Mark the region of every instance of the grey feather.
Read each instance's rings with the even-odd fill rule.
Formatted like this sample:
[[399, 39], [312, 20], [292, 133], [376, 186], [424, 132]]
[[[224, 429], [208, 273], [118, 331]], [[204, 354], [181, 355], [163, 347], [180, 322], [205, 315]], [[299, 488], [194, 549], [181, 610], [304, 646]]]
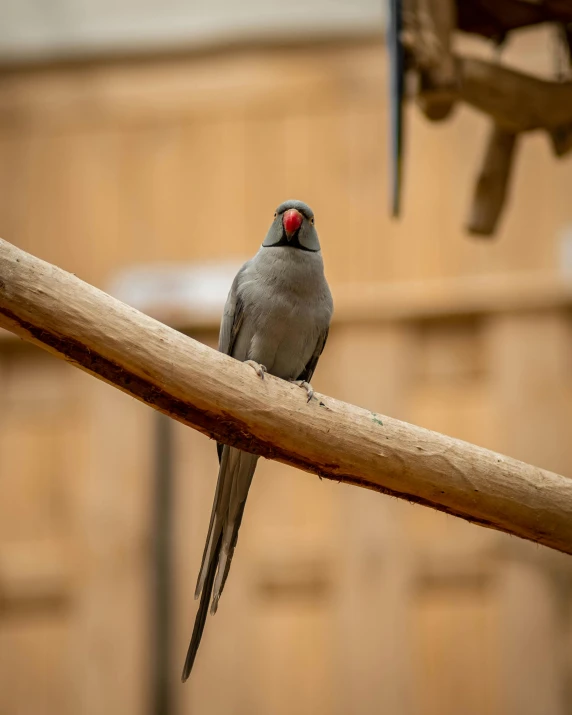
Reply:
[[316, 345], [314, 352], [303, 371], [296, 380], [310, 382], [316, 367], [319, 358], [325, 346], [329, 332], [329, 326], [320, 336]]
[[[251, 360], [264, 365], [269, 373], [287, 380], [310, 379], [326, 342], [333, 308], [331, 295], [324, 275], [322, 258], [311, 209], [300, 202], [285, 202], [279, 208], [265, 240], [257, 254], [241, 268], [233, 282], [225, 305], [219, 336], [219, 350], [241, 361]], [[182, 677], [184, 682], [191, 672], [203, 631], [210, 599], [212, 614], [216, 611], [231, 565], [248, 494], [259, 456], [219, 443], [219, 473], [209, 527], [195, 594], [201, 599]], [[301, 223], [294, 235], [285, 234], [281, 215], [290, 208], [299, 212]]]
[[235, 341], [241, 326], [244, 315], [243, 306], [242, 302], [237, 294], [237, 289], [243, 272], [248, 264], [245, 264], [240, 270], [233, 281], [223, 312], [219, 335], [219, 341], [218, 350], [228, 355], [232, 355]]
[[[226, 301], [220, 327], [218, 351], [232, 356], [236, 339], [241, 326], [244, 315], [243, 304], [240, 298], [237, 294], [237, 287], [240, 281], [242, 273], [248, 264], [245, 264], [239, 271], [232, 283], [230, 291]], [[220, 465], [222, 457], [223, 443], [217, 443], [217, 451]]]

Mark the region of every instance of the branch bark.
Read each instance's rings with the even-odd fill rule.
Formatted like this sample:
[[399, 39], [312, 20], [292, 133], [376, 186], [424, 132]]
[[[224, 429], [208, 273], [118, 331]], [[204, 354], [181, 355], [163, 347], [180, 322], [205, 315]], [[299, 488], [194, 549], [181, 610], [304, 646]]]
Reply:
[[334, 480], [362, 486], [411, 501], [572, 554], [572, 480], [464, 442], [320, 395], [307, 405], [303, 390], [271, 376], [261, 381], [251, 368], [207, 347], [128, 306], [62, 270], [28, 254], [0, 239], [0, 325], [187, 425], [196, 428], [208, 436]]

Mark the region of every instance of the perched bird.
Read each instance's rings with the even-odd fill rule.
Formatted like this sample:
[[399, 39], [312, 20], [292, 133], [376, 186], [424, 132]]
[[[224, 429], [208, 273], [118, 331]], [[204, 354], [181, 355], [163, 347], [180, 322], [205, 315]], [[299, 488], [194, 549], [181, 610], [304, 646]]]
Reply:
[[[303, 202], [291, 200], [279, 205], [265, 239], [256, 255], [242, 266], [233, 282], [225, 306], [219, 334], [219, 351], [250, 364], [263, 380], [265, 372], [298, 384], [306, 389], [310, 401], [314, 391], [309, 383], [326, 342], [333, 309], [331, 294], [325, 277], [320, 247], [312, 210]], [[219, 472], [214, 501], [195, 597], [201, 599], [182, 675], [183, 683], [189, 677], [203, 633], [209, 603], [212, 594], [211, 613], [215, 613], [228, 574], [249, 489], [259, 456], [219, 443], [217, 447], [219, 462]]]

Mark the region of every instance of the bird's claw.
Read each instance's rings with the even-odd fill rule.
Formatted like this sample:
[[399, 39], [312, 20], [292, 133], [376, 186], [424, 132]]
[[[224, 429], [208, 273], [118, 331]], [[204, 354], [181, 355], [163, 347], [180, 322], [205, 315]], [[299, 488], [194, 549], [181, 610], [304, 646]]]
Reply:
[[263, 380], [267, 370], [265, 366], [258, 363], [253, 360], [246, 360], [245, 363], [253, 368], [258, 376]]
[[307, 400], [308, 404], [314, 396], [314, 390], [310, 383], [304, 380], [293, 380], [292, 382], [296, 385], [305, 389], [308, 395]]

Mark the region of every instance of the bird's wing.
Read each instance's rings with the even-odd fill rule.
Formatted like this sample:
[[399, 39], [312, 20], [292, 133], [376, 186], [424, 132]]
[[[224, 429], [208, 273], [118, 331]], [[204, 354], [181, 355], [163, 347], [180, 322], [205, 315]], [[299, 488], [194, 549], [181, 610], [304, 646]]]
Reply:
[[245, 264], [239, 271], [234, 279], [226, 301], [220, 326], [218, 350], [223, 353], [228, 355], [232, 355], [237, 336], [240, 330], [244, 316], [244, 311], [242, 303], [238, 294], [238, 288], [247, 264]]
[[[247, 263], [240, 270], [233, 281], [224, 309], [220, 328], [218, 350], [223, 353], [232, 356], [238, 334], [243, 323], [244, 315], [244, 307], [242, 302], [238, 293], [238, 287], [245, 270]], [[222, 456], [223, 444], [217, 442], [217, 451], [220, 465]]]
[[296, 378], [303, 381], [310, 382], [317, 365], [320, 356], [325, 346], [329, 331], [329, 327], [327, 327], [319, 336], [313, 353], [301, 374]]

